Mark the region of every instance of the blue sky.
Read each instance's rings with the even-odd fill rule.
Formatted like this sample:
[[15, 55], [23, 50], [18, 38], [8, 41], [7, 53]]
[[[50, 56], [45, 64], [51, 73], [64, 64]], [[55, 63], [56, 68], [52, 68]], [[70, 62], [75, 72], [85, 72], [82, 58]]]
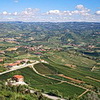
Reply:
[[33, 21], [34, 22], [38, 21], [42, 21], [61, 22], [78, 21], [85, 21], [100, 22], [100, 0], [0, 0], [0, 21]]

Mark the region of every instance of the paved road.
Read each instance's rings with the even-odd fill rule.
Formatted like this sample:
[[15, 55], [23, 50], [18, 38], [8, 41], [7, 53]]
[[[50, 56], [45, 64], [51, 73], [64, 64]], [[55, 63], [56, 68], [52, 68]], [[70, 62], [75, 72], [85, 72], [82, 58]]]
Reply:
[[39, 61], [35, 61], [35, 62], [31, 64], [27, 64], [25, 63], [21, 65], [12, 67], [10, 70], [6, 71], [5, 71], [1, 73], [0, 74], [1, 75], [14, 71], [20, 69], [30, 66], [34, 66], [34, 65], [39, 63]]
[[[57, 96], [53, 96], [46, 94], [42, 93], [42, 95], [50, 99], [55, 100], [65, 100], [67, 99], [56, 97]], [[37, 73], [37, 74], [47, 78], [49, 78], [49, 77], [44, 75], [45, 74], [41, 74], [32, 66], [31, 66], [34, 72]], [[50, 77], [50, 78], [51, 78], [52, 77]]]
[[42, 95], [50, 99], [55, 100], [67, 100], [65, 99], [54, 96], [52, 96], [42, 93]]
[[[48, 98], [52, 100], [67, 100], [65, 99], [54, 96], [49, 95], [44, 93], [41, 93], [43, 96]], [[30, 89], [30, 93], [35, 93], [37, 91], [31, 90]]]
[[[34, 63], [31, 64], [26, 64], [25, 62], [23, 65], [15, 66], [15, 67], [12, 67], [12, 69], [4, 72], [0, 73], [0, 75], [6, 74], [6, 73], [12, 72], [12, 71], [18, 70], [18, 69], [21, 69], [26, 67], [31, 66], [33, 70], [38, 74], [47, 78], [50, 78], [50, 79], [56, 80], [62, 82], [68, 83], [72, 85], [82, 88], [87, 90], [87, 89], [81, 86], [69, 82], [71, 82], [63, 81], [59, 79], [51, 78], [53, 77], [45, 76], [46, 75], [41, 74], [33, 67], [35, 64], [41, 63], [39, 61], [35, 61]], [[60, 98], [55, 96], [52, 96], [47, 94], [42, 93], [42, 95], [53, 100], [67, 100], [63, 98]], [[83, 92], [82, 95], [85, 94], [87, 91]], [[89, 90], [88, 90], [89, 91]], [[81, 96], [81, 95], [80, 96]]]
[[[85, 91], [80, 95], [78, 96], [80, 97], [89, 91], [92, 91], [86, 88], [75, 84], [67, 81], [63, 81], [59, 79], [53, 78], [40, 73], [33, 67], [35, 66], [32, 66], [32, 68], [34, 71], [35, 72], [38, 74], [47, 78], [55, 80], [60, 81], [60, 83], [64, 83], [62, 82], [70, 84], [75, 86], [86, 90], [87, 91]], [[47, 97], [48, 98], [55, 100], [65, 100], [67, 99], [60, 98], [53, 96], [52, 96], [45, 94], [41, 94]]]
[[86, 90], [88, 89], [84, 87], [70, 82], [61, 80], [62, 79], [58, 79], [51, 77], [45, 75], [40, 73], [32, 66], [32, 69], [38, 74], [47, 78], [55, 80], [66, 83], [73, 85], [77, 87], [79, 87]]
[[[14, 71], [20, 69], [30, 66], [31, 66], [36, 73], [40, 75], [44, 76], [46, 75], [43, 75], [37, 72], [35, 68], [33, 66], [36, 64], [41, 63], [39, 61], [35, 61], [35, 62], [31, 64], [27, 64], [25, 63], [22, 65], [16, 66], [11, 68], [13, 69], [6, 71], [5, 71], [1, 73], [0, 74], [1, 75]], [[47, 94], [43, 93], [42, 94], [42, 95], [50, 99], [55, 100], [67, 100], [65, 99], [54, 96], [51, 96]], [[34, 93], [36, 91], [31, 91]]]

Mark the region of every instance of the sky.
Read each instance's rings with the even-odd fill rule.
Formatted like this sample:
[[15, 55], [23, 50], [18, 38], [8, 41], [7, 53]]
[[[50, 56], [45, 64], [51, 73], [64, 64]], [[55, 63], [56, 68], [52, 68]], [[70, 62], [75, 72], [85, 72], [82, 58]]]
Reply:
[[74, 21], [79, 22], [100, 22], [100, 0], [0, 0], [0, 21], [16, 21], [33, 22], [70, 22]]

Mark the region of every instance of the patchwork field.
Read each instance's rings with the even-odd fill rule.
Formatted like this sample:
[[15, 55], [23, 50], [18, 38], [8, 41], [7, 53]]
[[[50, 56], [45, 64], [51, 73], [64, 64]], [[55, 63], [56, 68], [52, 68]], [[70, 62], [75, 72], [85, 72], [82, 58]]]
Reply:
[[[62, 74], [69, 77], [83, 81], [87, 84], [89, 84], [93, 86], [100, 87], [100, 85], [98, 81], [95, 80], [100, 80], [100, 70], [96, 71], [91, 71], [92, 67], [94, 66], [96, 62], [95, 61], [85, 57], [76, 56], [72, 55], [74, 56], [72, 58], [68, 57], [68, 53], [62, 52], [60, 53], [58, 52], [52, 55], [44, 56], [41, 57], [41, 59], [47, 60], [45, 61], [49, 62], [50, 65], [56, 70], [56, 74]], [[70, 66], [65, 66], [65, 63], [70, 63], [71, 65], [71, 62], [74, 66], [77, 62], [76, 68], [68, 67]], [[44, 66], [48, 67], [49, 65], [44, 64]], [[81, 62], [82, 62], [84, 61], [84, 62], [82, 65]], [[63, 59], [63, 62], [60, 60]], [[87, 78], [87, 77], [91, 77], [92, 78]], [[71, 59], [71, 61], [68, 60]], [[38, 67], [37, 71], [39, 69]], [[55, 59], [54, 57], [55, 55]], [[40, 67], [41, 69], [41, 66]], [[55, 75], [54, 76], [55, 78]]]
[[61, 83], [60, 85], [60, 81], [55, 80], [46, 78], [47, 77], [43, 77], [37, 74], [30, 68], [23, 68], [25, 69], [21, 69], [13, 72], [8, 73], [4, 75], [2, 75], [0, 76], [0, 80], [7, 80], [7, 79], [12, 77], [14, 75], [20, 74], [24, 76], [25, 78], [25, 82], [30, 86], [36, 89], [42, 90], [42, 89], [47, 93], [48, 93], [53, 90], [55, 91], [57, 90], [65, 97], [69, 96], [73, 96], [74, 94], [79, 95], [86, 90], [83, 89], [78, 87], [76, 87], [76, 86], [65, 83]]
[[37, 64], [33, 67], [38, 71], [38, 72], [42, 74], [48, 75], [51, 74], [49, 75], [53, 74], [56, 74], [57, 72], [55, 68], [54, 67], [47, 64], [41, 63]]
[[24, 76], [25, 80], [26, 83], [33, 87], [36, 85], [40, 85], [51, 84], [57, 83], [60, 81], [57, 81], [43, 77], [37, 74], [30, 68], [24, 68], [22, 69], [8, 73], [0, 76], [0, 80], [7, 80], [9, 78], [13, 77], [13, 75], [15, 75], [19, 74], [20, 76], [20, 74]]
[[85, 57], [81, 57], [83, 56], [78, 54], [73, 54], [76, 52], [58, 52], [52, 55], [53, 56], [48, 57], [48, 59], [58, 64], [63, 64], [61, 65], [70, 64], [78, 66], [91, 67], [92, 67], [92, 64], [93, 66], [96, 62], [93, 60], [89, 59]]
[[44, 91], [49, 91], [47, 90], [52, 91], [54, 91], [52, 90], [57, 91], [58, 90], [62, 95], [64, 97], [72, 96], [76, 94], [77, 95], [78, 95], [82, 94], [85, 90], [75, 86], [65, 83], [63, 83], [59, 84], [50, 85], [40, 86], [36, 87], [39, 89], [44, 89]]

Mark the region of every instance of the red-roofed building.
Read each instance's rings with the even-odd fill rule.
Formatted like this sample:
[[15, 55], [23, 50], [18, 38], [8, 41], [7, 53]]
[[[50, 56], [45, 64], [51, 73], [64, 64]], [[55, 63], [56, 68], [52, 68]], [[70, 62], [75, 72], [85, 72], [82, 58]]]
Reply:
[[3, 59], [0, 59], [0, 62], [3, 62]]
[[9, 68], [16, 66], [20, 64], [21, 63], [17, 62], [15, 63], [11, 63], [6, 66]]
[[17, 82], [24, 82], [24, 77], [21, 75], [14, 75], [12, 79], [16, 81]]
[[42, 53], [40, 52], [37, 52], [33, 54], [37, 55], [42, 55]]

